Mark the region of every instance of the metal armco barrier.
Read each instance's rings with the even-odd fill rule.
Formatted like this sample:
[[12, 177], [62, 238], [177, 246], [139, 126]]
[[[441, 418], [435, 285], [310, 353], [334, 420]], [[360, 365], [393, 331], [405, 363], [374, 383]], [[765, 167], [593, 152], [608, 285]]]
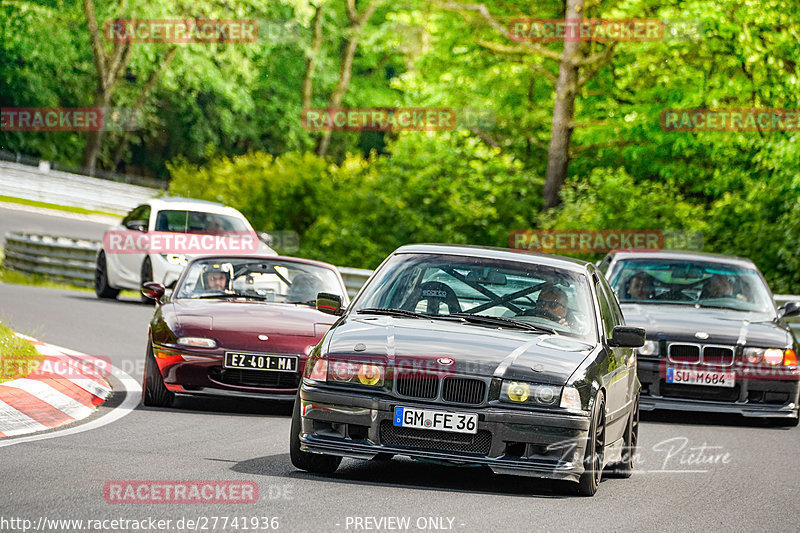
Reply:
[[372, 274], [373, 270], [355, 268], [345, 267], [337, 267], [341, 274], [351, 300], [358, 292]]
[[0, 161], [0, 190], [4, 196], [9, 196], [54, 204], [115, 213], [124, 213], [148, 199], [158, 196], [162, 190], [106, 180], [54, 170], [43, 171], [38, 168], [10, 162]]
[[93, 286], [96, 253], [100, 246], [99, 241], [81, 240], [63, 237], [23, 233], [9, 232], [6, 236], [5, 258], [2, 263], [5, 268], [30, 274], [36, 274], [61, 279], [80, 286]]
[[[30, 274], [36, 274], [61, 279], [80, 286], [93, 286], [96, 255], [101, 245], [100, 241], [80, 240], [64, 237], [25, 233], [9, 232], [6, 236], [5, 258], [2, 266], [6, 268]], [[340, 271], [350, 297], [355, 296], [373, 271], [364, 269], [340, 267]]]

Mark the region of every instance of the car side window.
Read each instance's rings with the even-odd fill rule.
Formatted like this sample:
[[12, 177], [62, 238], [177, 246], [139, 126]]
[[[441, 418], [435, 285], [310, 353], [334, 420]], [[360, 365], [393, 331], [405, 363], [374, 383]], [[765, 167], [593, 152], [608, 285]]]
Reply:
[[601, 319], [606, 336], [606, 338], [610, 338], [614, 327], [614, 321], [610, 305], [605, 291], [600, 281], [595, 283], [595, 288], [600, 308]]
[[141, 205], [135, 208], [123, 219], [122, 224], [126, 226], [133, 221], [144, 221], [148, 223], [151, 209], [150, 205]]
[[612, 255], [611, 254], [607, 254], [604, 258], [598, 265], [597, 267], [600, 272], [601, 273], [605, 276], [607, 273], [610, 263], [612, 259]]
[[610, 286], [604, 277], [600, 281], [605, 291], [615, 325], [624, 325], [624, 318], [616, 294]]

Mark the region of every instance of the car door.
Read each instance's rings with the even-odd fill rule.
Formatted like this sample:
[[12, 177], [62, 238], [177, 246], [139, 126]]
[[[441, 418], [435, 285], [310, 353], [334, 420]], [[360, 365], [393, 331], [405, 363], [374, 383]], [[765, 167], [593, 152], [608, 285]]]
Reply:
[[[606, 376], [607, 410], [607, 442], [613, 442], [622, 436], [627, 420], [629, 396], [629, 383], [630, 369], [628, 363], [632, 350], [632, 348], [608, 347], [608, 372]], [[616, 325], [623, 325], [621, 313], [616, 314], [613, 309], [615, 301], [612, 291], [603, 277], [599, 275], [595, 284], [600, 310], [603, 333], [607, 343], [607, 339], [611, 338], [613, 329]]]
[[[124, 253], [118, 254], [117, 262], [121, 284], [127, 287], [138, 289], [140, 281], [141, 266], [146, 254], [137, 252], [138, 253]], [[150, 228], [151, 205], [143, 204], [134, 209], [123, 221], [123, 228], [120, 229], [126, 237], [130, 235], [134, 240], [142, 234], [142, 231], [134, 228], [137, 223], [144, 223], [145, 233]]]

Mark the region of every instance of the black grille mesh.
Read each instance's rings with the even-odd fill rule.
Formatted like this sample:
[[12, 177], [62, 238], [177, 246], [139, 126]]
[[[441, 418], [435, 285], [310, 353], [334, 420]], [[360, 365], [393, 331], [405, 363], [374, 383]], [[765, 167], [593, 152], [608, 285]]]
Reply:
[[411, 398], [432, 399], [437, 396], [439, 380], [437, 375], [417, 374], [412, 376], [395, 376], [395, 391], [400, 395]]
[[299, 373], [237, 369], [224, 369], [220, 367], [212, 367], [209, 371], [209, 377], [213, 380], [230, 385], [243, 386], [273, 388], [284, 388], [289, 389], [299, 387], [300, 377]]
[[486, 383], [480, 380], [467, 378], [446, 378], [443, 383], [443, 400], [450, 402], [464, 404], [473, 404], [477, 405], [483, 402], [486, 391]]
[[669, 347], [669, 355], [670, 359], [681, 362], [694, 363], [698, 362], [700, 358], [700, 347], [695, 345], [677, 344], [671, 344]]
[[732, 365], [733, 363], [734, 352], [732, 348], [728, 347], [705, 346], [703, 350], [703, 362], [708, 364], [717, 365]]
[[380, 439], [383, 444], [389, 446], [461, 453], [471, 453], [485, 455], [489, 453], [491, 446], [491, 432], [482, 429], [476, 434], [453, 433], [426, 429], [395, 427], [391, 421], [383, 420], [380, 426]]

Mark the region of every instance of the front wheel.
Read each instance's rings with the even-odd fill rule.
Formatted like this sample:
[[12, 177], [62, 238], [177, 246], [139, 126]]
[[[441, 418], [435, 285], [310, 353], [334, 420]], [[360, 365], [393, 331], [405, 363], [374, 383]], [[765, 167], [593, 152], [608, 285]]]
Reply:
[[323, 474], [330, 474], [336, 471], [340, 463], [342, 458], [338, 456], [334, 456], [304, 452], [300, 448], [301, 419], [300, 410], [300, 405], [301, 401], [298, 393], [295, 401], [291, 424], [290, 437], [290, 456], [292, 464], [299, 469], [314, 473]]
[[605, 403], [603, 391], [599, 391], [595, 399], [590, 426], [587, 437], [587, 442], [584, 460], [585, 471], [580, 477], [578, 484], [578, 494], [588, 496], [592, 496], [596, 493], [601, 480], [603, 466], [605, 443]]
[[98, 298], [109, 299], [116, 299], [120, 291], [121, 290], [112, 288], [108, 283], [107, 268], [107, 263], [105, 254], [102, 250], [98, 255], [96, 263], [94, 283], [95, 291]]
[[[148, 282], [153, 281], [153, 275], [152, 266], [149, 256], [143, 262], [141, 269], [140, 275], [141, 279], [140, 286], [141, 287]], [[155, 301], [143, 295], [140, 294], [141, 302], [147, 305], [154, 305]]]
[[142, 402], [145, 406], [162, 407], [171, 407], [174, 401], [175, 395], [166, 388], [154, 357], [151, 343], [148, 343], [142, 387]]

